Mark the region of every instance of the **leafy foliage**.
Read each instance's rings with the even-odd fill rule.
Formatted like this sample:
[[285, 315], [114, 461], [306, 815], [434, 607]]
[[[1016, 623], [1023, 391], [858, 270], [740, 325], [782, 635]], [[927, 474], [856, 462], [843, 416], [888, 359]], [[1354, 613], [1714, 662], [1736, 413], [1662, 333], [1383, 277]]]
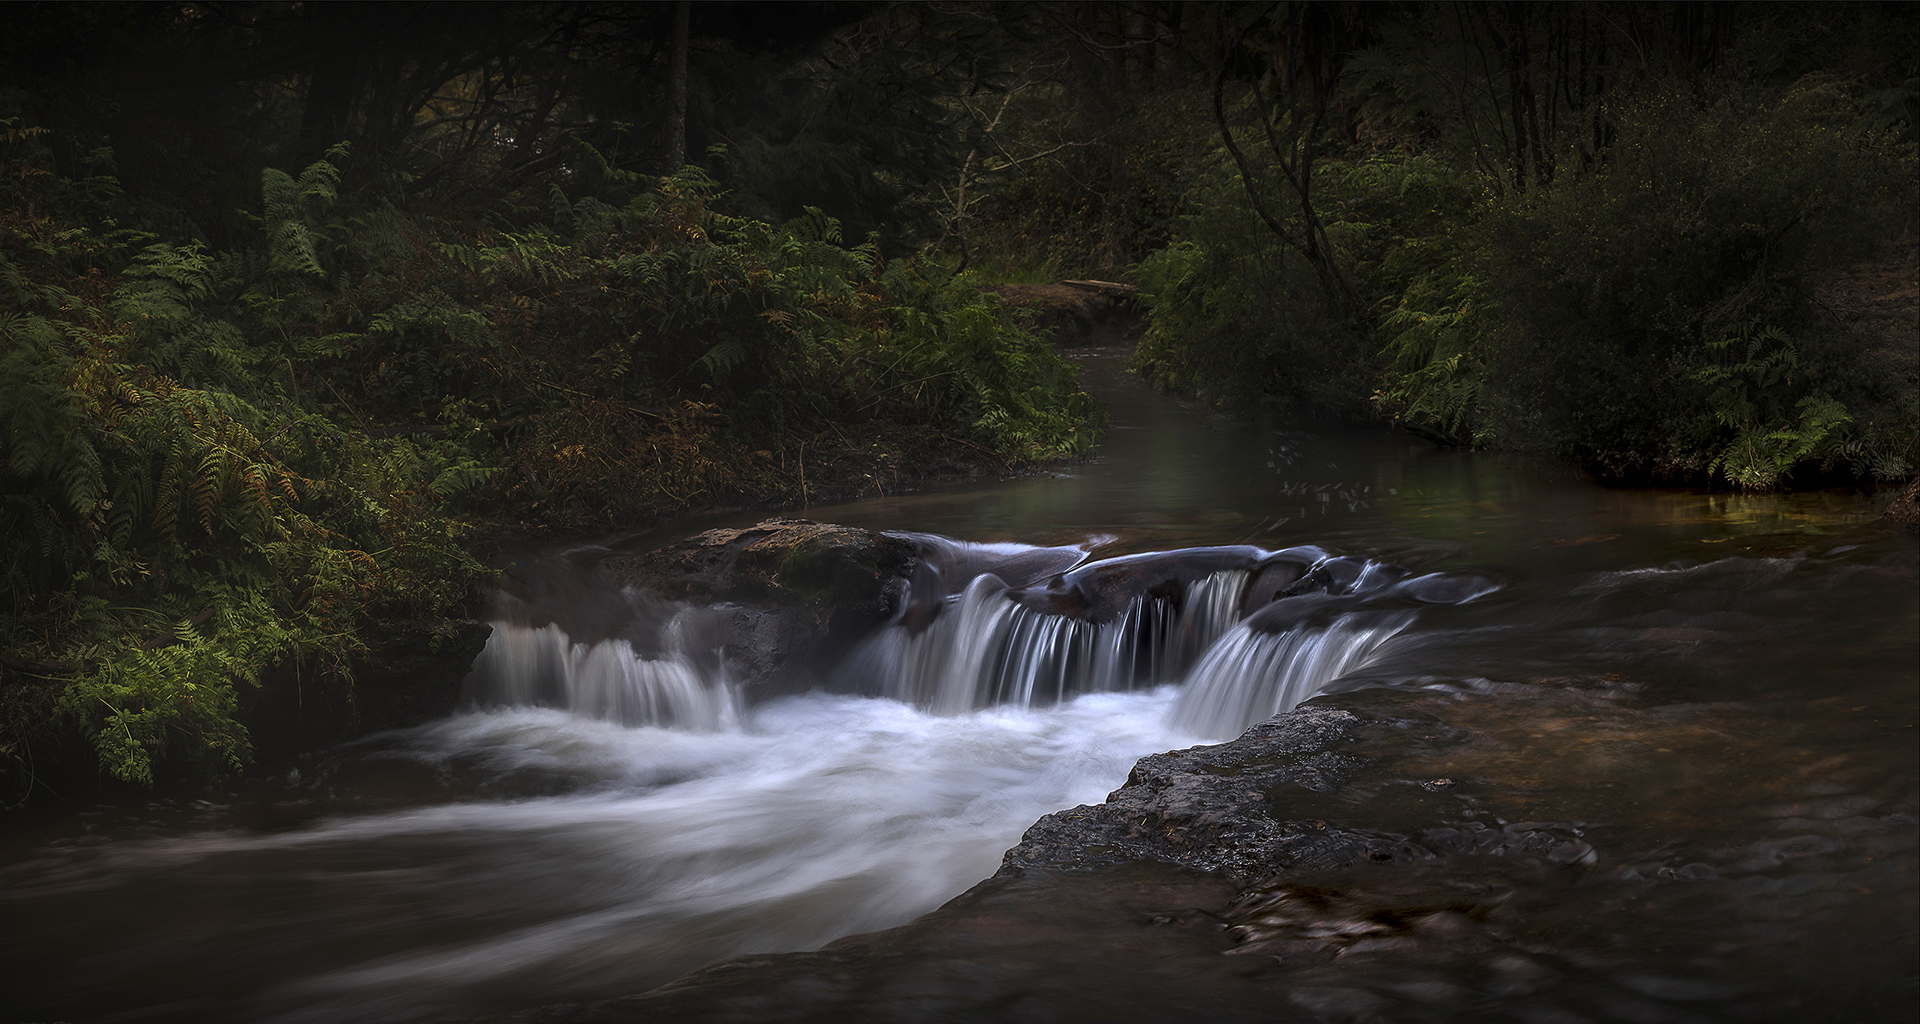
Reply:
[[[1470, 263], [1478, 283], [1487, 430], [1507, 444], [1565, 453], [1612, 472], [1684, 477], [1713, 471], [1742, 486], [1772, 486], [1798, 461], [1824, 459], [1849, 445], [1884, 476], [1902, 476], [1914, 459], [1913, 421], [1901, 411], [1895, 382], [1873, 378], [1869, 362], [1850, 353], [1861, 343], [1817, 307], [1811, 296], [1821, 270], [1866, 253], [1879, 227], [1863, 211], [1911, 201], [1912, 155], [1885, 148], [1842, 89], [1814, 79], [1770, 100], [1697, 107], [1680, 95], [1660, 94], [1618, 111], [1616, 137], [1601, 168], [1491, 205]], [[1729, 444], [1751, 454], [1731, 456]]]
[[[1218, 164], [1205, 189], [1197, 190], [1178, 241], [1136, 267], [1151, 306], [1148, 336], [1136, 356], [1136, 366], [1159, 385], [1197, 392], [1224, 404], [1363, 414], [1367, 395], [1387, 364], [1373, 335], [1352, 320], [1345, 295], [1327, 291], [1323, 274], [1296, 249], [1264, 227], [1235, 168]], [[1470, 206], [1471, 193], [1436, 160], [1419, 157], [1324, 163], [1316, 172], [1321, 180], [1314, 186], [1330, 256], [1342, 278], [1356, 282], [1365, 299], [1382, 304], [1394, 288], [1407, 288], [1431, 268], [1417, 253], [1444, 244], [1450, 221]], [[1450, 359], [1449, 343], [1432, 333], [1405, 334], [1424, 314], [1408, 314], [1396, 322], [1410, 349], [1396, 358], [1410, 369]]]
[[[1438, 442], [1535, 450], [1566, 456], [1613, 477], [1723, 482], [1761, 489], [1820, 473], [1895, 480], [1913, 471], [1920, 422], [1914, 387], [1868, 350], [1879, 341], [1856, 333], [1820, 305], [1815, 293], [1826, 270], [1867, 256], [1914, 207], [1914, 149], [1903, 122], [1828, 77], [1812, 76], [1783, 89], [1715, 92], [1661, 85], [1611, 97], [1602, 145], [1580, 128], [1564, 151], [1531, 142], [1496, 159], [1443, 148], [1354, 153], [1323, 159], [1309, 188], [1337, 278], [1350, 282], [1368, 323], [1345, 320], [1322, 274], [1257, 228], [1284, 208], [1278, 191], [1258, 210], [1261, 189], [1220, 168], [1194, 191], [1176, 242], [1138, 265], [1153, 322], [1136, 362], [1154, 381], [1228, 403], [1354, 411], [1352, 396], [1372, 391], [1374, 407]], [[1382, 88], [1363, 60], [1354, 88]], [[1502, 112], [1510, 97], [1495, 91], [1485, 109]], [[1309, 223], [1280, 227], [1303, 238]]]
[[818, 453], [854, 447], [844, 432], [930, 431], [1016, 463], [1083, 452], [1094, 410], [1067, 366], [988, 297], [881, 256], [874, 241], [847, 247], [838, 222], [815, 208], [784, 226], [712, 213], [713, 182], [693, 168], [621, 203], [548, 189], [549, 223], [496, 232], [343, 194], [336, 151], [295, 175], [267, 169], [247, 245], [221, 252], [114, 228], [99, 204], [51, 202], [58, 176], [11, 180], [1, 225], [0, 405], [7, 415], [0, 525], [7, 538], [0, 618], [7, 676], [59, 681], [58, 714], [92, 738], [107, 774], [146, 783], [164, 772], [231, 770], [248, 759], [247, 692], [297, 674], [345, 687], [368, 629], [447, 615], [485, 574], [461, 542], [473, 516], [545, 525], [650, 517], [729, 497], [806, 495], [807, 445], [814, 444], [814, 487], [842, 485]]

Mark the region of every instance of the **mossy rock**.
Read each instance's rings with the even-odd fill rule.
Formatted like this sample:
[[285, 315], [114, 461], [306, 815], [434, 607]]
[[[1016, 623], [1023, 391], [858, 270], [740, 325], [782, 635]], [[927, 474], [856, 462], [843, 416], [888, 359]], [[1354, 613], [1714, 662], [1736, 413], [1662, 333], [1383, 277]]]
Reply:
[[792, 548], [780, 562], [774, 577], [779, 586], [809, 605], [827, 605], [839, 603], [864, 603], [878, 596], [883, 580], [871, 546], [844, 542], [840, 537], [807, 538]]
[[866, 529], [779, 517], [742, 529], [715, 529], [647, 553], [609, 557], [601, 568], [612, 583], [646, 590], [670, 599], [698, 603], [734, 602], [758, 605], [800, 605], [828, 611], [838, 608], [883, 614], [891, 580], [908, 576], [918, 551], [910, 540]]

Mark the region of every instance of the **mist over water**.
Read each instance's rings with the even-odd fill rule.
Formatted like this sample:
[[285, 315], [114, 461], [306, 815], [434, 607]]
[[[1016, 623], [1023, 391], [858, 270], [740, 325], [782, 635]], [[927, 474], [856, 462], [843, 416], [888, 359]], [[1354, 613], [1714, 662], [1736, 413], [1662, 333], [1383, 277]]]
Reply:
[[[230, 960], [241, 939], [265, 989], [241, 1001], [210, 1000], [194, 1010], [213, 1019], [335, 1020], [481, 1012], [496, 1000], [535, 990], [552, 1000], [629, 992], [730, 954], [813, 947], [844, 934], [896, 925], [935, 907], [990, 873], [1028, 825], [1049, 810], [1102, 799], [1141, 755], [1194, 742], [1165, 725], [1171, 690], [1091, 695], [1044, 709], [999, 708], [937, 716], [891, 700], [817, 694], [757, 706], [736, 729], [700, 731], [626, 726], [547, 708], [477, 710], [410, 732], [379, 736], [282, 794], [294, 798], [426, 770], [456, 789], [456, 799], [382, 813], [322, 817], [294, 830], [257, 836], [239, 828], [48, 853], [6, 869], [6, 904], [59, 934], [63, 917], [88, 905], [105, 908], [134, 887], [191, 887], [192, 901], [152, 907], [145, 926], [177, 937], [166, 949], [106, 941], [94, 955], [53, 968], [64, 983], [41, 997], [47, 1005], [87, 1005], [101, 972], [124, 973], [127, 956], [168, 961], [213, 976], [247, 968]], [[253, 904], [262, 887], [273, 890], [271, 921]], [[245, 917], [238, 936], [208, 919]]]

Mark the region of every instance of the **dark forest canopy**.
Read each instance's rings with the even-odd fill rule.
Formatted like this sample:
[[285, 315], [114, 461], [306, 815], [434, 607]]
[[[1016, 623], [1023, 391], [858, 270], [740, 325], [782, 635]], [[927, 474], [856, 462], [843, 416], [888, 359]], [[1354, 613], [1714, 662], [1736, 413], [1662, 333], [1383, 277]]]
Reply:
[[85, 736], [107, 772], [127, 780], [244, 763], [251, 706], [327, 678], [353, 718], [353, 667], [377, 634], [444, 630], [490, 579], [474, 554], [515, 531], [642, 523], [712, 504], [793, 501], [897, 484], [940, 466], [1008, 469], [1086, 453], [1099, 411], [1029, 319], [993, 294], [995, 286], [1091, 277], [1136, 282], [1149, 325], [1134, 364], [1148, 378], [1228, 407], [1391, 419], [1440, 443], [1548, 452], [1621, 480], [1758, 488], [1906, 479], [1920, 460], [1920, 389], [1912, 298], [1920, 17], [1911, 3], [1515, 3], [14, 3], [0, 9], [0, 536], [0, 759], [16, 782]]
[[[1737, 77], [1781, 87], [1819, 70], [1890, 103], [1911, 102], [1913, 15], [1901, 4], [819, 3], [210, 3], [32, 3], [8, 5], [0, 71], [18, 116], [61, 131], [53, 142], [63, 174], [98, 173], [105, 153], [128, 194], [188, 218], [180, 227], [223, 242], [262, 167], [298, 172], [340, 142], [350, 143], [350, 178], [479, 210], [540, 179], [591, 193], [601, 169], [664, 175], [676, 146], [733, 191], [740, 212], [782, 219], [816, 205], [854, 227], [914, 242], [939, 226], [930, 192], [953, 188], [964, 165], [990, 151], [1017, 165], [1097, 147], [1160, 96], [1219, 83], [1274, 86], [1273, 103], [1315, 105], [1305, 119], [1353, 144], [1387, 127], [1401, 144], [1464, 144], [1475, 167], [1506, 180], [1550, 176], [1565, 144], [1583, 129], [1590, 161], [1606, 130], [1593, 116], [1601, 101], [1670, 79], [1700, 90]], [[687, 13], [684, 139], [673, 128], [675, 15]], [[1050, 92], [1062, 111], [1007, 109], [1010, 95], [1027, 105]]]

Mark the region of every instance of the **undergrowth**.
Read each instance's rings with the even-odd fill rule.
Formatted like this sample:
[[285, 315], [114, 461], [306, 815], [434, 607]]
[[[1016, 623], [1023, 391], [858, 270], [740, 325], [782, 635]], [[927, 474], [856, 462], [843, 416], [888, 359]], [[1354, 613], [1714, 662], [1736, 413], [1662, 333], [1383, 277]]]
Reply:
[[1766, 489], [1828, 479], [1903, 480], [1920, 461], [1920, 390], [1872, 356], [1883, 340], [1856, 332], [1819, 303], [1815, 290], [1824, 271], [1871, 255], [1915, 206], [1913, 142], [1840, 84], [1816, 75], [1780, 91], [1709, 98], [1671, 88], [1612, 103], [1609, 143], [1589, 167], [1567, 154], [1561, 175], [1518, 189], [1448, 163], [1439, 150], [1347, 152], [1314, 167], [1314, 207], [1351, 296], [1330, 295], [1307, 262], [1263, 226], [1236, 169], [1222, 163], [1190, 193], [1187, 217], [1172, 243], [1134, 268], [1151, 305], [1149, 330], [1134, 363], [1150, 380], [1234, 407], [1268, 406], [1361, 416], [1365, 403], [1439, 443], [1535, 451], [1569, 458], [1610, 478]]
[[695, 169], [665, 180], [607, 171], [599, 195], [541, 195], [538, 218], [486, 224], [452, 210], [410, 209], [342, 187], [339, 149], [297, 173], [264, 171], [249, 244], [222, 250], [118, 227], [126, 203], [108, 178], [75, 184], [49, 172], [36, 132], [11, 122], [0, 145], [0, 408], [5, 410], [0, 647], [8, 699], [0, 757], [25, 772], [36, 740], [70, 729], [90, 737], [104, 773], [128, 782], [238, 768], [250, 757], [245, 692], [302, 678], [350, 689], [354, 658], [372, 629], [453, 615], [486, 572], [469, 552], [474, 531], [646, 521], [719, 501], [804, 499], [825, 490], [882, 487], [921, 460], [911, 446], [967, 449], [1012, 468], [1086, 451], [1097, 411], [1070, 367], [1013, 320], [994, 298], [842, 238], [836, 221], [814, 210], [784, 226], [715, 214], [707, 205], [715, 187]]

